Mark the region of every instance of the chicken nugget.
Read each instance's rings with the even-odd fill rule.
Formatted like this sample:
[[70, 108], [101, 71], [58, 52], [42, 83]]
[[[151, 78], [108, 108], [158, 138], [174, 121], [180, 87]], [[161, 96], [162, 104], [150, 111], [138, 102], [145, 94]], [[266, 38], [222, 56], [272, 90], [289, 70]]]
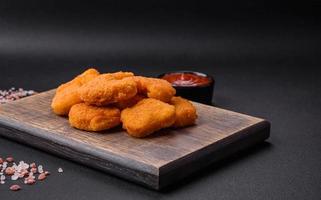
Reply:
[[135, 75], [131, 72], [127, 72], [119, 71], [120, 72], [108, 73], [104, 73], [99, 75], [99, 79], [102, 81], [115, 80], [120, 80], [127, 77], [132, 77]]
[[134, 106], [136, 104], [143, 99], [147, 97], [144, 96], [139, 94], [136, 94], [135, 96], [127, 100], [116, 102], [118, 103], [113, 104], [113, 105], [121, 110], [125, 109], [126, 108]]
[[156, 131], [157, 131], [163, 128], [170, 127], [175, 121], [175, 106], [168, 104], [156, 99], [151, 98], [147, 98], [140, 101], [135, 105], [133, 107], [124, 109], [121, 113], [121, 120], [123, 124], [123, 128], [127, 130], [128, 134], [134, 137], [144, 137], [149, 135]]
[[51, 106], [53, 110], [53, 112], [59, 115], [68, 115], [70, 108], [74, 105], [78, 103], [82, 102], [78, 94], [78, 89], [84, 84], [95, 78], [100, 74], [97, 70], [91, 68], [87, 70], [70, 81], [66, 83], [61, 85], [57, 88], [56, 93], [52, 101]]
[[197, 117], [196, 109], [192, 103], [186, 99], [185, 99], [181, 97], [173, 97], [171, 100], [170, 104], [174, 105], [175, 107], [175, 117], [176, 115], [175, 123], [171, 126], [176, 127], [182, 127], [191, 125], [195, 124]]
[[108, 74], [104, 74], [99, 76], [85, 84], [79, 89], [79, 93], [81, 100], [90, 105], [103, 106], [113, 103], [127, 100], [135, 96], [137, 92], [137, 85], [135, 81], [129, 78], [117, 79], [112, 76]]
[[70, 125], [78, 129], [89, 131], [100, 131], [109, 129], [114, 127], [120, 124], [120, 110], [114, 107], [99, 107], [88, 105], [84, 103], [78, 103], [80, 104], [73, 105], [69, 113], [69, 121]]
[[162, 101], [165, 102], [170, 102], [171, 98], [176, 94], [176, 91], [171, 84], [167, 81], [162, 79], [154, 78], [150, 78], [139, 76], [135, 76], [131, 78], [137, 82], [138, 93], [146, 95], [151, 98], [157, 99]]
[[120, 72], [110, 73], [103, 74], [101, 75], [108, 76], [109, 76], [113, 78], [118, 80], [128, 77], [133, 77], [134, 75], [134, 73], [130, 72], [126, 72], [118, 71]]

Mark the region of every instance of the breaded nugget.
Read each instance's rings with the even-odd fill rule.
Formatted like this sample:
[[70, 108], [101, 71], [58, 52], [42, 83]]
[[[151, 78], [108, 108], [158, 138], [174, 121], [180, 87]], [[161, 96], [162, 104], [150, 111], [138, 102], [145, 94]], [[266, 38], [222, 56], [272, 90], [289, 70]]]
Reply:
[[53, 112], [59, 115], [68, 115], [70, 108], [75, 104], [82, 102], [78, 94], [78, 89], [84, 84], [95, 78], [99, 75], [98, 71], [94, 69], [89, 69], [84, 72], [72, 80], [66, 83], [61, 85], [57, 88], [56, 93], [52, 101], [51, 106], [53, 110]]
[[121, 101], [127, 100], [133, 97], [137, 94], [137, 85], [135, 81], [127, 77], [125, 78], [119, 79], [110, 74], [104, 74], [99, 76], [85, 84], [79, 89], [79, 93], [81, 100], [90, 105], [103, 106], [113, 103]]
[[144, 96], [139, 94], [136, 94], [135, 96], [127, 100], [117, 102], [112, 105], [120, 109], [121, 110], [125, 109], [126, 108], [134, 106], [136, 104], [143, 99], [147, 97]]
[[175, 113], [176, 116], [175, 123], [171, 126], [176, 127], [182, 127], [191, 125], [195, 124], [197, 117], [196, 109], [192, 103], [186, 99], [185, 99], [181, 97], [173, 97], [171, 100], [170, 104], [174, 105], [176, 110]]
[[100, 131], [109, 129], [114, 127], [120, 124], [120, 110], [114, 107], [99, 107], [88, 105], [84, 103], [80, 103], [73, 106], [72, 107], [69, 113], [69, 123], [74, 127], [78, 129], [89, 131]]
[[135, 75], [131, 72], [126, 72], [118, 71], [120, 72], [108, 73], [100, 74], [99, 78], [106, 81], [107, 80], [120, 80], [127, 77], [132, 77]]
[[137, 83], [138, 93], [146, 95], [151, 98], [157, 99], [162, 101], [165, 102], [169, 102], [174, 95], [175, 95], [176, 91], [168, 81], [161, 79], [154, 78], [150, 78], [139, 76], [134, 76], [133, 78], [136, 82]]
[[123, 128], [127, 130], [128, 134], [134, 137], [144, 137], [149, 135], [154, 132], [167, 127], [171, 126], [175, 121], [175, 108], [174, 106], [152, 98], [148, 98], [140, 101], [135, 105], [133, 107], [124, 109], [121, 113], [121, 120], [123, 124]]
[[113, 77], [113, 78], [118, 80], [128, 77], [133, 77], [134, 75], [134, 73], [130, 72], [126, 72], [118, 71], [120, 72], [111, 73], [107, 73], [102, 75], [109, 76]]

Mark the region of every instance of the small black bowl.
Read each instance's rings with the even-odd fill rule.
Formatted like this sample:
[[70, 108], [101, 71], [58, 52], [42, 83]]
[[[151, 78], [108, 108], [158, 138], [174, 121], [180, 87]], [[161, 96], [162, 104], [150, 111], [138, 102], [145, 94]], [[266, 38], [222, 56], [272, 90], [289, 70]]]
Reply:
[[199, 85], [186, 85], [182, 86], [174, 85], [173, 86], [176, 90], [176, 96], [181, 96], [187, 99], [198, 102], [210, 105], [212, 105], [212, 98], [214, 93], [214, 89], [215, 81], [213, 77], [209, 75], [203, 73], [192, 71], [176, 71], [172, 72], [164, 73], [158, 76], [158, 78], [162, 78], [166, 75], [173, 74], [192, 74], [194, 75], [208, 78], [209, 82], [210, 83]]

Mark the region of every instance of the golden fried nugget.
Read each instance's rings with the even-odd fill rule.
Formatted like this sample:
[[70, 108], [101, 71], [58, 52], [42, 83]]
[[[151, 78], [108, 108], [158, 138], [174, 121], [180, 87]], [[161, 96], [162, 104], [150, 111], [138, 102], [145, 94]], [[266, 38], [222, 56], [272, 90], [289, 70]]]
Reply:
[[69, 116], [69, 123], [74, 127], [78, 129], [89, 131], [100, 131], [109, 129], [114, 127], [120, 124], [120, 110], [114, 107], [99, 107], [88, 105], [84, 103], [80, 103], [75, 105], [70, 109]]
[[94, 69], [89, 69], [84, 72], [76, 77], [72, 80], [66, 83], [61, 85], [57, 88], [56, 93], [52, 101], [51, 106], [53, 110], [53, 112], [59, 115], [68, 115], [70, 108], [74, 105], [78, 103], [82, 102], [78, 94], [78, 89], [84, 84], [95, 78], [99, 75], [98, 71]]
[[196, 109], [192, 103], [186, 99], [185, 99], [181, 97], [173, 97], [171, 100], [170, 104], [174, 105], [176, 110], [175, 113], [176, 117], [175, 123], [171, 126], [176, 127], [182, 127], [191, 125], [195, 124], [195, 123], [197, 116]]
[[124, 109], [121, 113], [121, 120], [123, 124], [123, 128], [127, 130], [128, 134], [134, 137], [144, 137], [150, 135], [150, 134], [163, 128], [170, 127], [175, 121], [175, 107], [156, 99], [151, 98], [147, 98], [140, 101], [135, 105], [133, 107]]
[[127, 77], [132, 77], [135, 75], [131, 72], [126, 72], [118, 71], [120, 72], [108, 73], [100, 74], [99, 78], [106, 81], [107, 80], [120, 80]]
[[104, 74], [102, 75], [109, 76], [113, 77], [113, 78], [118, 80], [128, 77], [133, 77], [134, 75], [134, 73], [130, 72], [125, 72], [119, 71], [121, 72], [109, 73]]
[[122, 110], [126, 108], [134, 106], [136, 104], [143, 99], [147, 97], [144, 96], [139, 94], [136, 94], [135, 96], [127, 100], [117, 102], [114, 104], [113, 105], [121, 110]]
[[88, 104], [99, 106], [104, 106], [113, 103], [127, 100], [133, 97], [137, 94], [137, 85], [135, 81], [127, 77], [125, 78], [119, 79], [110, 74], [104, 74], [99, 76], [85, 84], [79, 89], [79, 93], [81, 100]]
[[169, 102], [174, 95], [175, 95], [176, 91], [168, 81], [161, 79], [154, 78], [150, 78], [139, 76], [135, 76], [131, 78], [137, 82], [138, 93], [146, 95], [151, 98], [157, 99], [162, 101], [165, 102]]

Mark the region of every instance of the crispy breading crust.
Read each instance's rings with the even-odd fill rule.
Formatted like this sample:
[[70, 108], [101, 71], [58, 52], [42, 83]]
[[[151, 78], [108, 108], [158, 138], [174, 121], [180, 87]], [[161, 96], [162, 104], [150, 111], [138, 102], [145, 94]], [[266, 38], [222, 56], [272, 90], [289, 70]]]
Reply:
[[136, 81], [137, 85], [138, 93], [148, 96], [148, 97], [160, 100], [164, 102], [169, 102], [174, 95], [175, 95], [176, 91], [168, 81], [161, 79], [154, 78], [150, 78], [139, 76], [135, 76], [131, 78]]
[[120, 110], [114, 107], [99, 107], [88, 105], [84, 103], [80, 103], [73, 106], [72, 107], [69, 113], [69, 121], [70, 125], [78, 129], [89, 131], [100, 131], [109, 129], [119, 125], [120, 123]]
[[161, 101], [152, 98], [148, 98], [140, 101], [133, 107], [124, 109], [121, 113], [121, 120], [123, 124], [123, 128], [127, 130], [128, 134], [134, 137], [145, 137], [163, 128], [170, 127], [175, 121], [175, 107]]
[[61, 85], [57, 88], [56, 93], [52, 101], [51, 106], [53, 110], [53, 112], [59, 115], [68, 115], [70, 108], [75, 104], [82, 102], [78, 94], [78, 89], [84, 84], [90, 81], [95, 78], [100, 74], [97, 70], [91, 68], [82, 73], [72, 80], [66, 83]]
[[121, 110], [125, 109], [126, 108], [131, 107], [135, 105], [140, 101], [145, 98], [146, 98], [145, 96], [138, 94], [135, 95], [135, 96], [127, 100], [117, 102], [113, 104], [112, 105], [120, 109]]
[[165, 80], [160, 79], [137, 76], [130, 72], [121, 72], [101, 74], [95, 69], [89, 69], [84, 72], [72, 80], [59, 86], [53, 99], [51, 106], [54, 112], [59, 115], [69, 115], [69, 121], [72, 126], [78, 129], [90, 131], [100, 131], [109, 129], [123, 123], [123, 128], [127, 130], [128, 134], [134, 137], [145, 137], [163, 128], [170, 127], [182, 127], [195, 124], [197, 117], [196, 109], [193, 104], [186, 99], [179, 97], [174, 97], [176, 92], [170, 83]]
[[[137, 86], [136, 82], [129, 77], [134, 75], [132, 73], [124, 72], [120, 72], [112, 74], [103, 74], [99, 76], [85, 84], [79, 89], [79, 93], [81, 100], [88, 104], [99, 106], [104, 106], [109, 104], [127, 100], [135, 96], [137, 92]], [[117, 74], [117, 76], [114, 75]]]
[[196, 109], [192, 103], [186, 99], [185, 99], [181, 97], [173, 97], [171, 100], [170, 104], [174, 105], [175, 107], [175, 119], [176, 117], [175, 123], [171, 126], [176, 127], [182, 127], [191, 125], [195, 124], [197, 117]]
[[109, 73], [105, 73], [100, 75], [100, 77], [103, 77], [105, 81], [106, 80], [114, 80], [112, 79], [120, 80], [127, 77], [132, 77], [135, 75], [131, 72], [127, 72], [119, 71], [120, 72]]

